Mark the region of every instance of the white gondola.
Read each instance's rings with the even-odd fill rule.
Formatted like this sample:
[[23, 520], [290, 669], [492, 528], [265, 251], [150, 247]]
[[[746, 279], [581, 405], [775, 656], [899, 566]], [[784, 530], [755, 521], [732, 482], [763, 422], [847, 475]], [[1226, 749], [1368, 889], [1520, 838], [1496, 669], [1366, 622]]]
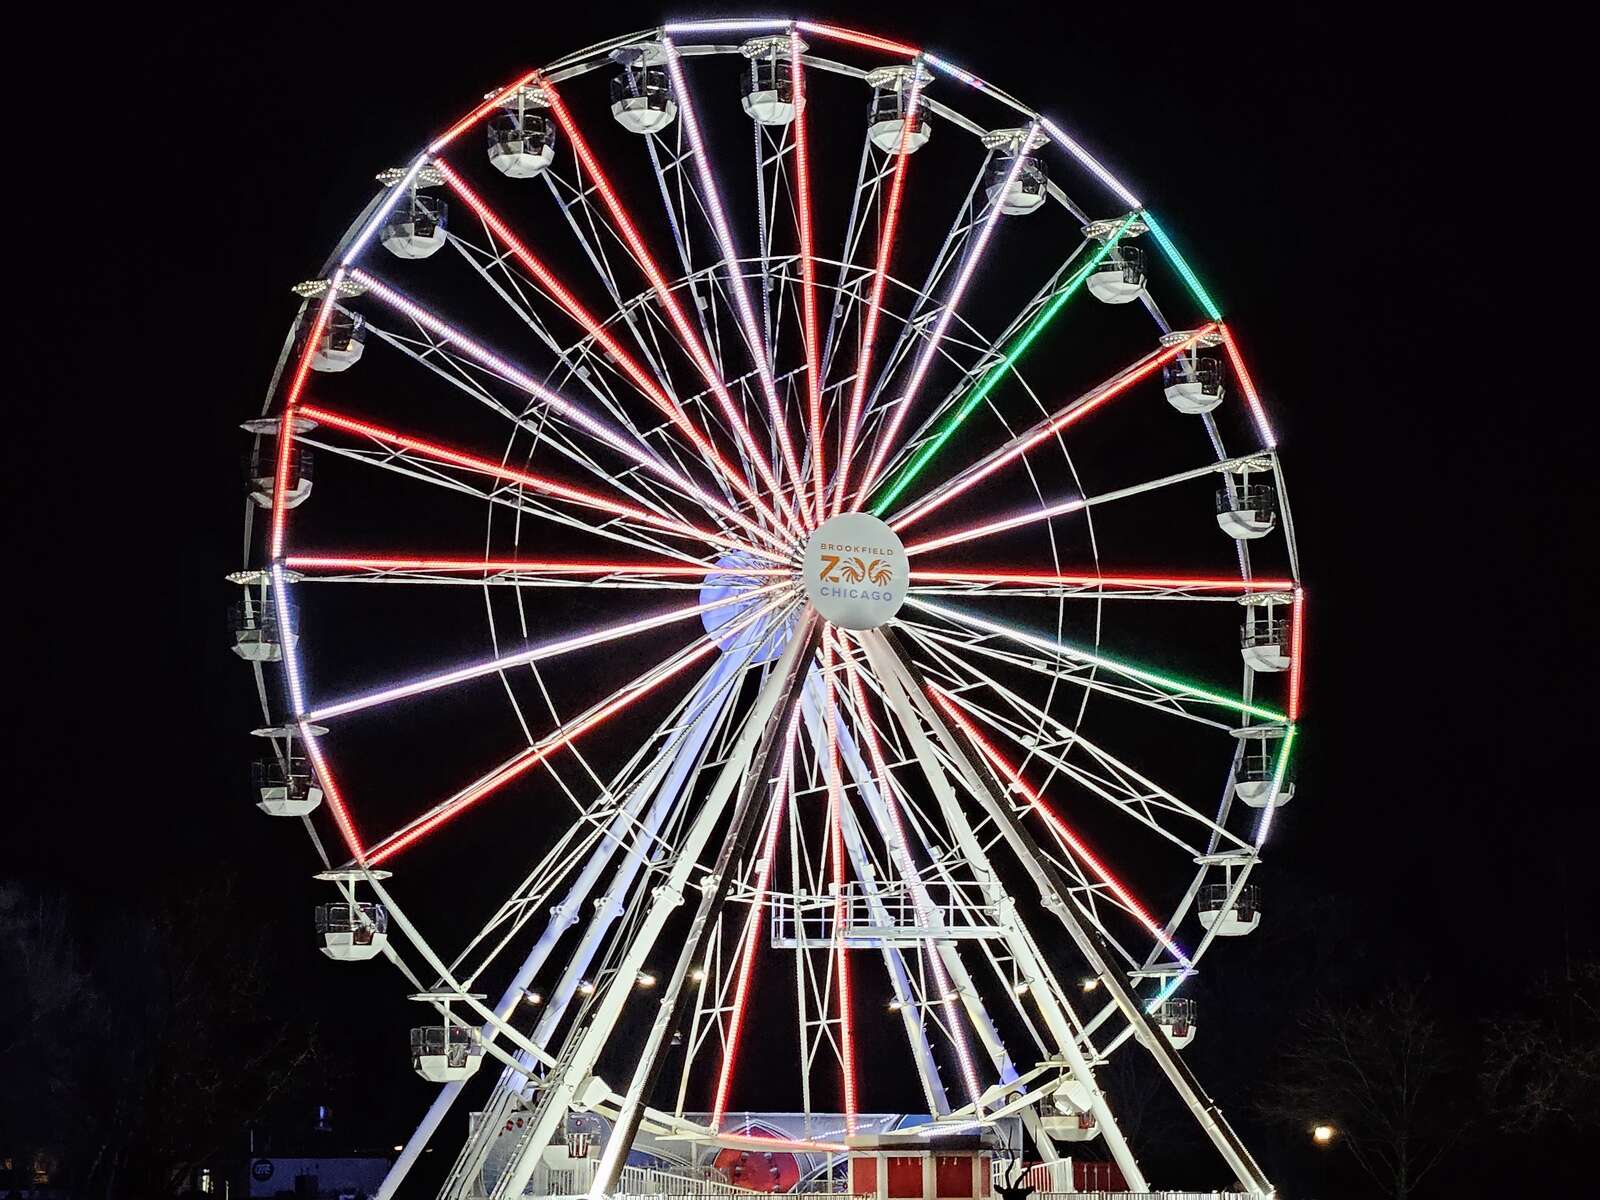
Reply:
[[447, 240], [448, 206], [442, 198], [425, 194], [413, 189], [408, 196], [402, 199], [388, 217], [379, 234], [383, 246], [399, 258], [411, 260], [428, 258], [444, 246]]
[[[1033, 153], [1022, 153], [1022, 161], [1012, 176], [1012, 170], [1017, 158], [1017, 151], [996, 152], [986, 174], [986, 194], [991, 203], [998, 202], [1003, 213], [1007, 215], [1025, 215], [1033, 212], [1043, 205], [1048, 196], [1048, 176], [1044, 161]], [[1008, 178], [1012, 179], [1009, 186], [1005, 185]]]
[[1265, 536], [1275, 528], [1277, 523], [1277, 505], [1275, 489], [1269, 484], [1230, 483], [1218, 491], [1216, 517], [1219, 527], [1230, 536], [1238, 540], [1252, 540]]
[[[259, 507], [270, 509], [275, 506], [278, 465], [277, 451], [273, 443], [256, 447], [246, 460], [247, 487], [250, 497]], [[289, 451], [283, 496], [285, 507], [292, 509], [302, 504], [312, 494], [314, 457], [308, 448], [293, 445]]]
[[555, 129], [549, 119], [540, 112], [528, 111], [520, 92], [517, 107], [506, 109], [491, 118], [487, 124], [488, 156], [492, 165], [503, 174], [514, 179], [535, 178], [554, 162], [556, 147]]
[[1222, 364], [1217, 358], [1195, 354], [1181, 356], [1163, 367], [1164, 394], [1170, 406], [1180, 413], [1199, 415], [1213, 411], [1220, 405], [1224, 397]]
[[927, 143], [932, 133], [925, 106], [919, 103], [916, 113], [908, 117], [911, 85], [909, 71], [901, 71], [894, 74], [885, 85], [877, 87], [874, 93], [869, 118], [868, 137], [878, 149], [890, 154], [899, 153], [903, 138], [906, 154], [913, 153]]
[[670, 82], [666, 71], [659, 67], [626, 67], [611, 82], [611, 110], [615, 119], [625, 130], [642, 135], [655, 134], [669, 126], [677, 115], [677, 104], [671, 93]]
[[460, 1082], [473, 1076], [481, 1065], [483, 1050], [476, 1030], [452, 1024], [411, 1028], [410, 1034], [412, 1068], [427, 1081], [438, 1083]]
[[1285, 671], [1291, 664], [1288, 624], [1286, 620], [1267, 618], [1258, 620], [1253, 617], [1241, 628], [1241, 655], [1245, 665], [1253, 671], [1275, 673]]
[[1143, 291], [1146, 280], [1143, 251], [1139, 247], [1118, 244], [1112, 247], [1086, 279], [1086, 287], [1096, 299], [1109, 304], [1125, 304], [1137, 299]]
[[1282, 782], [1278, 780], [1278, 757], [1281, 745], [1281, 735], [1252, 742], [1241, 761], [1235, 776], [1234, 791], [1236, 797], [1245, 804], [1253, 808], [1279, 807], [1292, 799], [1295, 791], [1295, 783], [1292, 777], [1292, 766], [1286, 770]]
[[[313, 370], [324, 373], [343, 372], [356, 363], [362, 356], [366, 334], [365, 322], [359, 314], [334, 308], [313, 352], [311, 366]], [[307, 304], [303, 318], [308, 330], [316, 320], [321, 307], [317, 304]]]
[[1185, 997], [1174, 997], [1161, 1002], [1153, 1015], [1156, 1023], [1174, 1048], [1183, 1049], [1194, 1040], [1197, 1027], [1196, 1017], [1197, 1013], [1195, 1000]]
[[1258, 927], [1261, 917], [1258, 889], [1252, 885], [1245, 886], [1231, 905], [1227, 901], [1233, 886], [1226, 883], [1206, 884], [1201, 890], [1197, 907], [1197, 916], [1202, 926], [1220, 936], [1242, 936], [1251, 933]]
[[248, 597], [230, 608], [230, 630], [233, 639], [232, 650], [239, 657], [250, 662], [276, 662], [282, 659], [285, 639], [293, 647], [294, 637], [292, 615], [286, 620], [281, 620], [275, 605], [264, 603], [261, 599]]
[[792, 123], [796, 114], [791, 62], [778, 54], [787, 54], [788, 38], [761, 40], [775, 43], [771, 49], [764, 49], [758, 44], [747, 45], [746, 50], [752, 57], [741, 79], [741, 106], [751, 118], [763, 125], [782, 126]]
[[1100, 1128], [1093, 1112], [1041, 1113], [1040, 1123], [1045, 1134], [1053, 1140], [1060, 1142], [1090, 1142], [1100, 1135]]
[[371, 959], [382, 952], [388, 941], [388, 911], [383, 905], [369, 902], [352, 903], [334, 902], [317, 906], [315, 919], [322, 953], [333, 959], [341, 961], [361, 961]]
[[268, 815], [286, 817], [303, 817], [319, 807], [323, 798], [323, 793], [305, 758], [291, 755], [286, 760], [275, 756], [259, 759], [252, 766], [252, 780], [258, 796], [257, 806]]

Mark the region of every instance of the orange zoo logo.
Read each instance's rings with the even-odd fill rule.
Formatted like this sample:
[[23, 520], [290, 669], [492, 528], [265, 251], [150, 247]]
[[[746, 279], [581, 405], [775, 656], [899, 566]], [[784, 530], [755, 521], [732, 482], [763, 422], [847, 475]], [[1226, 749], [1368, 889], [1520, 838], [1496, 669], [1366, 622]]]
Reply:
[[827, 582], [860, 583], [864, 581], [880, 586], [888, 585], [892, 577], [890, 563], [880, 558], [865, 560], [860, 557], [847, 557], [823, 554], [821, 560], [820, 581]]

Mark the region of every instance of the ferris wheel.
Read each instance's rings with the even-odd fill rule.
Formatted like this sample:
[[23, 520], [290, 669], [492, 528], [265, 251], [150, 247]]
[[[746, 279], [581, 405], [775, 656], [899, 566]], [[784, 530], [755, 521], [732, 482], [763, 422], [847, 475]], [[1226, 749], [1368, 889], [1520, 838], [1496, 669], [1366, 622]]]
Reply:
[[[625, 1193], [632, 1147], [691, 1166], [734, 1154], [730, 1187], [771, 1192], [780, 1175], [740, 1177], [748, 1151], [783, 1148], [814, 1176], [878, 1121], [890, 1079], [913, 1089], [933, 1132], [1019, 1122], [1045, 1164], [1099, 1139], [1133, 1192], [1151, 1188], [1097, 1073], [1118, 1055], [1146, 1055], [1249, 1194], [1272, 1187], [1179, 1053], [1204, 1022], [1185, 986], [1214, 947], [1255, 931], [1267, 907], [1253, 878], [1278, 809], [1293, 796], [1305, 597], [1275, 436], [1233, 330], [1152, 211], [1052, 118], [920, 47], [809, 21], [729, 20], [670, 24], [593, 46], [508, 81], [392, 170], [301, 296], [252, 439], [232, 649], [252, 666], [265, 717], [254, 785], [264, 812], [304, 822], [329, 891], [315, 924], [330, 959], [386, 959], [428, 1015], [410, 1033], [412, 1065], [441, 1088], [384, 1186], [391, 1196], [486, 1059], [499, 1068], [440, 1195]], [[490, 901], [466, 928], [434, 899], [467, 877]], [[453, 754], [471, 767], [430, 795], [433, 759]], [[486, 879], [479, 822], [491, 821], [504, 879]], [[772, 1092], [792, 1098], [781, 1122], [745, 1111]]]

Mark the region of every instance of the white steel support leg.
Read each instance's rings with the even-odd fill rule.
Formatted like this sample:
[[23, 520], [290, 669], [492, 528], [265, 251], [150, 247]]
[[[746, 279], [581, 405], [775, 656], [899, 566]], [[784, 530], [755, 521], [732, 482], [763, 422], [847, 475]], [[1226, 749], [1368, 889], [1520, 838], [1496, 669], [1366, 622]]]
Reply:
[[[922, 1020], [903, 955], [898, 947], [882, 944], [880, 948], [898, 1001], [903, 1025], [931, 1114], [942, 1115], [950, 1112], [950, 1104], [938, 1072], [938, 1066]], [[868, 869], [868, 859], [859, 828], [849, 807], [845, 806], [841, 814], [843, 838], [870, 910], [876, 915], [886, 917], [888, 912], [879, 895], [877, 881]], [[807, 731], [821, 760], [827, 757], [827, 735], [824, 724], [822, 691], [824, 687], [820, 673], [814, 670], [802, 698], [802, 710]], [[859, 789], [870, 782], [870, 777], [863, 774], [859, 756], [841, 721], [839, 732], [841, 759]]]
[[756, 700], [735, 745], [679, 845], [670, 869], [654, 894], [649, 909], [589, 1020], [569, 1032], [556, 1069], [546, 1077], [538, 1105], [493, 1193], [494, 1200], [521, 1197], [553, 1133], [584, 1092], [596, 1061], [610, 1038], [627, 1000], [637, 992], [633, 984], [668, 920], [682, 902], [687, 886], [736, 786], [740, 783], [795, 671], [795, 662], [803, 641], [809, 650], [816, 638], [809, 625], [797, 632]]
[[[498, 1011], [508, 1016], [563, 936], [577, 922], [579, 913], [621, 848], [628, 847], [627, 857], [612, 879], [608, 902], [591, 915], [589, 926], [556, 987], [551, 991], [531, 1038], [535, 1044], [545, 1047], [606, 931], [621, 911], [620, 897], [626, 894], [655, 836], [695, 767], [745, 664], [723, 657], [704, 680], [686, 710], [690, 715], [676, 750], [664, 756], [632, 792], [563, 899], [551, 911], [551, 918], [503, 997]], [[510, 1107], [519, 1099], [527, 1076], [506, 1068], [476, 1133], [463, 1147], [440, 1195], [452, 1198], [451, 1187], [460, 1189], [477, 1175]], [[390, 1199], [465, 1083], [451, 1083], [443, 1088], [390, 1172], [375, 1200]], [[653, 800], [641, 823], [638, 812], [653, 795]], [[517, 1055], [523, 1067], [533, 1066], [527, 1055]]]
[[913, 704], [959, 768], [973, 794], [1039, 888], [1042, 903], [1060, 921], [1134, 1029], [1136, 1039], [1150, 1053], [1232, 1171], [1253, 1195], [1270, 1196], [1274, 1189], [1249, 1152], [1158, 1027], [1128, 989], [1102, 936], [1081, 921], [1069, 898], [1070, 885], [1022, 825], [1012, 805], [968, 747], [948, 726], [926, 693], [915, 664], [899, 636], [890, 631], [871, 633], [862, 639], [882, 679], [891, 675], [898, 690]]
[[[949, 978], [952, 992], [957, 996], [1002, 1085], [1016, 1080], [1019, 1074], [977, 986], [960, 955], [959, 947], [952, 940], [930, 939], [930, 948], [938, 956]], [[893, 847], [897, 840], [885, 797], [847, 726], [841, 725], [839, 741], [841, 756], [885, 844]], [[1043, 1131], [1035, 1111], [1030, 1108], [1022, 1113], [1024, 1124], [1046, 1161], [1054, 1161], [1059, 1155], [1052, 1140]], [[936, 912], [924, 883], [911, 863], [900, 863], [900, 855], [891, 856], [903, 880], [916, 893], [924, 910]]]
[[1010, 954], [1040, 986], [1030, 990], [1051, 1035], [1071, 1074], [1082, 1083], [1090, 1096], [1090, 1107], [1109, 1149], [1133, 1192], [1149, 1191], [1149, 1185], [1106, 1100], [1094, 1080], [1093, 1071], [1082, 1050], [1071, 1011], [1066, 1008], [1058, 982], [1025, 930], [1015, 904], [994, 872], [986, 852], [960, 806], [959, 801], [917, 716], [921, 708], [910, 693], [917, 685], [901, 671], [899, 661], [880, 636], [868, 634], [860, 640], [890, 705], [894, 708], [937, 799], [946, 822], [984, 888], [987, 899], [1005, 931], [1005, 941]]
[[[710, 874], [702, 881], [700, 902], [669, 981], [661, 996], [658, 1009], [609, 1139], [598, 1163], [590, 1196], [594, 1200], [613, 1192], [642, 1117], [649, 1092], [659, 1076], [669, 1035], [682, 1019], [690, 995], [685, 985], [691, 972], [704, 956], [705, 946], [727, 901], [737, 859], [751, 852], [768, 806], [763, 802], [811, 661], [820, 642], [821, 620], [809, 606], [748, 719], [745, 735], [760, 735], [760, 746], [750, 763], [729, 828]], [[612, 989], [632, 987], [632, 974], [613, 977]], [[726, 768], [717, 786], [731, 791], [734, 782]], [[689, 852], [682, 849], [675, 872]], [[631, 945], [630, 952], [638, 950], [642, 936]], [[623, 969], [637, 974], [637, 968], [628, 963]]]

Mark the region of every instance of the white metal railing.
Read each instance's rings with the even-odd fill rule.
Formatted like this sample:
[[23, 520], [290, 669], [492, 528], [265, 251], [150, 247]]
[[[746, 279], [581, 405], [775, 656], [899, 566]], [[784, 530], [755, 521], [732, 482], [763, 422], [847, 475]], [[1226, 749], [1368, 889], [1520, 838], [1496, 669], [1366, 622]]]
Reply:
[[[922, 885], [926, 898], [925, 907], [904, 883], [878, 884], [871, 895], [856, 881], [846, 885], [842, 899], [843, 939], [847, 946], [872, 947], [884, 944], [912, 944], [930, 940], [991, 938], [1003, 936], [1003, 928], [982, 905], [972, 903], [948, 882], [931, 880]], [[774, 948], [825, 948], [833, 945], [838, 911], [833, 894], [797, 896], [782, 892], [770, 895], [770, 934]]]
[[[735, 1198], [766, 1195], [728, 1182], [719, 1173], [709, 1168], [686, 1167], [664, 1170], [627, 1165], [622, 1170], [614, 1194], [631, 1196]], [[531, 1179], [527, 1193], [545, 1197], [587, 1197], [594, 1182], [598, 1160], [586, 1158], [573, 1161], [570, 1166], [555, 1166], [540, 1162]]]

